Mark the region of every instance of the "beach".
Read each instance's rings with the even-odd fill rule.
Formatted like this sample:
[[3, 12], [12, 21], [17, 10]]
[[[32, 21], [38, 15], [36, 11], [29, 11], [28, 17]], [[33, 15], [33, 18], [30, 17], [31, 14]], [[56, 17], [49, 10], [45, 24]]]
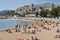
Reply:
[[[32, 38], [32, 35], [34, 39], [36, 37], [40, 40], [60, 40], [60, 38], [55, 38], [56, 35], [60, 35], [60, 32], [57, 32], [57, 29], [60, 29], [60, 25], [59, 22], [57, 26], [57, 24], [58, 20], [56, 19], [51, 19], [53, 20], [49, 19], [41, 19], [37, 18], [39, 19], [35, 19], [27, 18], [29, 19], [24, 18], [22, 19], [15, 19], [18, 20], [23, 20], [33, 22], [37, 25], [32, 25], [30, 29], [29, 30], [29, 26], [24, 28], [10, 28], [10, 31], [2, 30], [0, 30], [0, 40], [20, 40], [21, 37], [21, 40], [28, 40], [26, 39], [32, 40], [31, 36]], [[16, 32], [16, 30], [21, 30], [18, 32]], [[11, 30], [12, 33], [10, 33]], [[47, 20], [47, 21], [46, 22], [46, 20]], [[24, 29], [25, 29], [25, 30], [24, 31]], [[26, 31], [26, 32], [25, 33], [25, 31]], [[29, 33], [29, 31], [30, 31], [30, 32]]]

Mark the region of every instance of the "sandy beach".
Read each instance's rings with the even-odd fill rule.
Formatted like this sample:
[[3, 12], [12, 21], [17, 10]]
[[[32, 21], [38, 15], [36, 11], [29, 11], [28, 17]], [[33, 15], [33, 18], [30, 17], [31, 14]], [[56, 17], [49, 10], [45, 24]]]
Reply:
[[[60, 35], [60, 32], [57, 32], [57, 29], [60, 29], [60, 25], [59, 22], [57, 27], [57, 22], [59, 21], [55, 20], [52, 20], [52, 21], [48, 19], [46, 23], [45, 19], [43, 20], [42, 18], [43, 21], [40, 20], [42, 19], [36, 19], [38, 20], [34, 19], [17, 19], [20, 20], [30, 20], [28, 21], [33, 22], [37, 25], [35, 26], [33, 25], [29, 30], [27, 26], [26, 31], [26, 33], [22, 33], [24, 32], [23, 28], [17, 28], [21, 31], [19, 32], [15, 32], [16, 29], [14, 27], [13, 29], [11, 28], [9, 29], [13, 32], [11, 33], [10, 33], [4, 30], [0, 31], [0, 40], [19, 40], [21, 38], [23, 40], [23, 39], [26, 40], [28, 38], [30, 40], [32, 40], [31, 36], [32, 38], [32, 36], [35, 37], [35, 36], [40, 40], [60, 40], [60, 38], [55, 38], [56, 35]], [[34, 34], [32, 34], [32, 30], [35, 30], [37, 32]], [[40, 26], [43, 25], [43, 27]], [[30, 33], [27, 32], [30, 31]], [[53, 23], [53, 21], [54, 21], [54, 22]], [[35, 27], [37, 28], [34, 28]]]

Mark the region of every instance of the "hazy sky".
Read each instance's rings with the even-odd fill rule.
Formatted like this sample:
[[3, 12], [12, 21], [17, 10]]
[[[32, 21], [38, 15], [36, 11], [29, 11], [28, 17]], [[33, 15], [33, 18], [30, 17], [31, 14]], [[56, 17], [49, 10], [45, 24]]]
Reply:
[[8, 10], [13, 9], [13, 10], [24, 5], [29, 4], [35, 4], [48, 3], [52, 3], [59, 4], [60, 2], [60, 0], [0, 0], [0, 11], [3, 10]]

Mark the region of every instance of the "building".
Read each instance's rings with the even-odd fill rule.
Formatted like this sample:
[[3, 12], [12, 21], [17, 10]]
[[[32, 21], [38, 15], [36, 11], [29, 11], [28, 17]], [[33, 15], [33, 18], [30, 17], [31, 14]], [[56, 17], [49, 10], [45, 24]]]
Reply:
[[[37, 5], [33, 4], [33, 6], [31, 5], [25, 5], [22, 7], [16, 9], [16, 12], [22, 15], [27, 12], [25, 11], [28, 11], [29, 13], [33, 13], [32, 12], [34, 13], [32, 15], [36, 13], [36, 11], [40, 12], [41, 9], [40, 8], [41, 6], [44, 10], [48, 10], [51, 11], [53, 7], [54, 8], [59, 6], [60, 8], [60, 4], [56, 4], [50, 3], [46, 3], [42, 4], [35, 4]], [[28, 15], [30, 16], [31, 14]], [[32, 9], [33, 9], [33, 10], [32, 11]]]
[[35, 14], [28, 14], [26, 15], [24, 16], [26, 17], [35, 17]]

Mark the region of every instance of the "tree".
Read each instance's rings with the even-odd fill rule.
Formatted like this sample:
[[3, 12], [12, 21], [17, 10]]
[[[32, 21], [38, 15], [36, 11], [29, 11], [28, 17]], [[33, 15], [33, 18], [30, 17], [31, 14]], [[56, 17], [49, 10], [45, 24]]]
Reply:
[[40, 7], [41, 10], [40, 13], [41, 18], [43, 15], [43, 9], [44, 8]]
[[41, 11], [43, 8], [44, 7], [40, 7]]
[[35, 16], [38, 17], [39, 13], [37, 12], [36, 11]]
[[48, 15], [49, 10], [45, 10], [44, 13], [44, 17], [47, 17], [47, 13]]
[[43, 17], [44, 13], [44, 10], [41, 10], [40, 12], [40, 16]]
[[57, 18], [59, 18], [60, 14], [60, 7], [58, 7], [56, 8], [57, 14]]
[[47, 17], [47, 15], [49, 11], [47, 10], [42, 9], [40, 12], [40, 16], [43, 17]]
[[34, 4], [31, 4], [32, 8], [32, 12], [33, 14], [33, 10]]
[[15, 15], [15, 11], [11, 10], [11, 12], [10, 12], [13, 17]]
[[53, 8], [51, 12], [51, 16], [55, 18], [56, 16], [58, 19], [58, 8]]
[[27, 9], [25, 14], [28, 15], [29, 13]]
[[45, 17], [45, 12], [43, 8], [44, 7], [40, 7], [41, 11], [40, 10], [40, 15], [41, 17]]

